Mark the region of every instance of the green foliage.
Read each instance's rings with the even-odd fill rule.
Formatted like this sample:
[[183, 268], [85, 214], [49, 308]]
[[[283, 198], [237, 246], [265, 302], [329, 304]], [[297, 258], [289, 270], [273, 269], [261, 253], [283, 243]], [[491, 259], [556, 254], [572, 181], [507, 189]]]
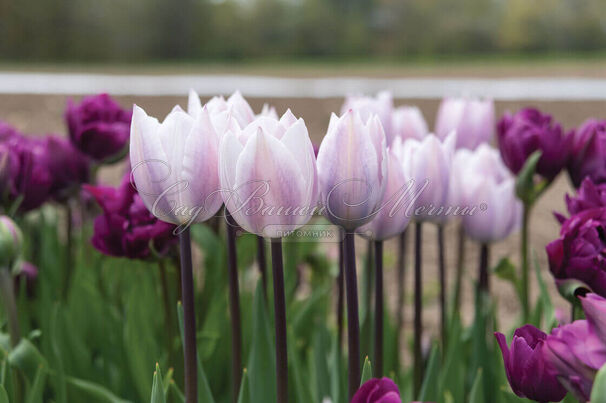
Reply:
[[364, 383], [372, 378], [372, 370], [371, 363], [368, 357], [369, 356], [366, 356], [364, 361], [360, 385], [363, 385]]

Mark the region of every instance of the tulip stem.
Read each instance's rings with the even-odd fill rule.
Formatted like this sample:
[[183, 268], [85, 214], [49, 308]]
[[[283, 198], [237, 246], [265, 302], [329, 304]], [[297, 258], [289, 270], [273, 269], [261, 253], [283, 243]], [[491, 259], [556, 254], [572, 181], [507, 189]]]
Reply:
[[383, 376], [383, 241], [374, 241], [375, 253], [375, 326], [374, 349], [374, 354], [375, 358], [373, 368], [373, 376], [380, 378]]
[[464, 271], [465, 249], [465, 245], [466, 237], [463, 225], [459, 222], [458, 231], [457, 260], [456, 265], [456, 275], [454, 295], [453, 302], [453, 315], [460, 310], [461, 303], [461, 295], [462, 283]]
[[445, 268], [445, 250], [444, 231], [444, 227], [442, 224], [438, 224], [437, 232], [438, 244], [438, 259], [439, 271], [440, 293], [441, 324], [441, 333], [442, 351], [445, 352], [447, 344], [447, 326], [446, 303], [446, 292], [447, 284]]
[[343, 244], [344, 250], [344, 262], [347, 296], [348, 352], [349, 357], [348, 364], [348, 375], [349, 399], [352, 399], [359, 386], [361, 378], [360, 375], [360, 343], [358, 305], [358, 297], [355, 256], [355, 245], [354, 234], [345, 232]]
[[421, 345], [422, 341], [422, 221], [416, 222], [415, 241], [414, 294], [414, 352], [413, 356], [414, 360], [414, 396], [418, 396], [420, 391], [423, 378], [423, 362]]
[[73, 264], [74, 266], [73, 257], [73, 232], [72, 213], [72, 209], [70, 205], [70, 200], [68, 200], [65, 205], [66, 223], [66, 233], [65, 264], [63, 274], [63, 287], [62, 292], [63, 300], [67, 300], [69, 294], [69, 290], [73, 273]]
[[405, 265], [406, 251], [407, 229], [399, 235], [398, 239], [399, 243], [398, 250], [397, 273], [397, 314], [396, 337], [396, 342], [397, 362], [399, 362], [400, 352], [400, 346], [401, 336], [404, 324], [404, 314], [405, 292]]
[[12, 346], [16, 346], [20, 339], [20, 329], [19, 324], [12, 277], [9, 269], [4, 267], [0, 267], [0, 295], [7, 314], [8, 322], [8, 327]]
[[344, 253], [343, 242], [339, 242], [339, 272], [337, 278], [337, 288], [338, 292], [337, 297], [337, 346], [339, 353], [339, 357], [341, 356], [340, 352], [342, 347], [343, 337], [343, 322], [344, 300]]
[[530, 313], [529, 296], [529, 285], [530, 277], [529, 279], [528, 261], [529, 227], [529, 222], [531, 205], [528, 203], [524, 203], [523, 206], [522, 231], [521, 242], [521, 268], [522, 272], [521, 291], [521, 301], [523, 313], [523, 322], [525, 323], [528, 321]]
[[[228, 267], [229, 298], [231, 326], [232, 334], [231, 340], [232, 348], [232, 401], [237, 402], [241, 380], [242, 369], [241, 358], [241, 348], [242, 344], [239, 293], [239, 285], [237, 263], [236, 238], [236, 231], [237, 225], [228, 210], [225, 208], [226, 220], [227, 239]], [[261, 246], [263, 246], [263, 238], [259, 237]]]
[[364, 288], [363, 292], [365, 321], [369, 326], [363, 326], [361, 330], [361, 357], [367, 356], [372, 357], [372, 316], [372, 295], [373, 291], [374, 247], [372, 240], [368, 240], [367, 243], [366, 263], [364, 267]]
[[483, 292], [487, 294], [489, 293], [490, 286], [489, 281], [489, 271], [488, 273], [489, 265], [489, 245], [483, 242], [480, 247], [480, 257], [478, 278], [478, 292]]
[[261, 236], [257, 236], [257, 261], [259, 268], [261, 279], [262, 281], [263, 295], [267, 303], [267, 275], [266, 262], [265, 243], [265, 239]]
[[158, 261], [158, 265], [160, 276], [161, 288], [163, 300], [165, 320], [166, 334], [167, 338], [168, 358], [169, 363], [172, 363], [173, 355], [172, 350], [174, 334], [173, 331], [173, 318], [172, 311], [171, 307], [173, 306], [170, 300], [170, 296], [168, 284], [167, 271], [165, 261], [161, 259]]
[[194, 299], [194, 291], [191, 248], [190, 229], [188, 226], [179, 233], [181, 270], [181, 281], [184, 321], [184, 363], [185, 385], [185, 395], [186, 403], [197, 403], [197, 358], [196, 333]]
[[283, 266], [282, 243], [281, 238], [273, 238], [271, 244], [274, 297], [275, 333], [276, 337], [276, 363], [277, 385], [277, 403], [288, 403], [288, 373], [287, 350], [286, 315]]

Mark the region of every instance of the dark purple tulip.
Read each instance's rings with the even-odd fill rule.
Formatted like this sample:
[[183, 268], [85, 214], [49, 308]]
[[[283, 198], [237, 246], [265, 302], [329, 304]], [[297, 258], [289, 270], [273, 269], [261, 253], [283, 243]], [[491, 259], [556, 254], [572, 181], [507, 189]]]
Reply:
[[152, 257], [152, 250], [160, 254], [165, 254], [178, 238], [173, 233], [174, 225], [160, 221], [149, 212], [138, 194], [129, 181], [129, 175], [126, 175], [119, 187], [97, 186], [84, 186], [87, 191], [93, 195], [103, 210], [102, 214], [94, 220], [94, 234], [91, 241], [94, 247], [104, 254], [135, 259], [146, 259]]
[[567, 391], [558, 381], [554, 375], [549, 363], [545, 361], [543, 353], [544, 345], [547, 335], [543, 332], [531, 325], [525, 325], [514, 332], [511, 348], [508, 348], [505, 336], [497, 332], [495, 336], [501, 350], [508, 381], [513, 391], [517, 396], [527, 398], [539, 402], [560, 402], [565, 396]]
[[568, 166], [568, 173], [575, 187], [579, 187], [584, 179], [588, 177], [596, 184], [600, 184], [606, 182], [606, 120], [602, 120], [590, 119], [573, 132], [572, 138], [571, 157]]
[[582, 211], [602, 207], [606, 207], [606, 183], [597, 185], [587, 176], [583, 181], [575, 196], [566, 195], [566, 203], [569, 214], [574, 215]]
[[38, 141], [37, 150], [39, 146], [39, 158], [43, 159], [52, 178], [52, 185], [50, 191], [51, 196], [58, 201], [64, 201], [76, 191], [81, 184], [89, 181], [89, 174], [90, 162], [89, 158], [82, 153], [71, 144], [67, 139], [53, 135], [49, 135]]
[[74, 105], [72, 101], [68, 101], [65, 117], [71, 140], [78, 149], [97, 161], [107, 161], [121, 156], [128, 144], [130, 133], [130, 127], [132, 111], [124, 109], [107, 94], [85, 97], [79, 105]]
[[38, 275], [38, 268], [30, 262], [25, 261], [21, 263], [21, 268], [15, 277], [15, 290], [19, 291], [21, 287], [21, 283], [25, 281], [25, 288], [26, 294], [30, 297], [34, 296], [34, 291], [35, 285]]
[[606, 219], [606, 207], [602, 207], [583, 211], [565, 220], [562, 225], [559, 238], [549, 243], [546, 247], [550, 269], [556, 280], [576, 279], [586, 284], [589, 289], [602, 296], [606, 296], [606, 239], [605, 235]]
[[513, 173], [517, 175], [524, 165], [529, 156], [535, 151], [540, 150], [542, 154], [537, 166], [537, 173], [548, 180], [552, 180], [568, 162], [569, 157], [571, 137], [564, 134], [560, 124], [554, 121], [550, 115], [541, 113], [538, 109], [525, 108], [514, 114], [505, 113], [497, 125], [497, 135], [499, 148], [504, 162]]
[[353, 397], [350, 403], [402, 403], [397, 385], [390, 379], [385, 377], [380, 379], [376, 378], [371, 379], [364, 383], [358, 390]]

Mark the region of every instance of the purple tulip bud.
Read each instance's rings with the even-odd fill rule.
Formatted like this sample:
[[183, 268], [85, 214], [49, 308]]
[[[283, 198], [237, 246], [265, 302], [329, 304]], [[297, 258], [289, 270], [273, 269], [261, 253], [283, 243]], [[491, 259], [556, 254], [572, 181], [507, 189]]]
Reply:
[[461, 213], [464, 228], [468, 236], [480, 242], [492, 242], [504, 239], [513, 231], [518, 228], [522, 214], [522, 206], [515, 193], [515, 179], [503, 163], [498, 151], [485, 144], [481, 145], [473, 151], [466, 149], [459, 149], [455, 154], [451, 170], [449, 200], [451, 205], [467, 210], [467, 214]]
[[36, 158], [42, 158], [44, 161], [52, 178], [52, 183], [49, 193], [55, 200], [64, 201], [79, 189], [79, 185], [89, 180], [89, 169], [90, 163], [88, 157], [75, 148], [67, 139], [53, 135], [49, 135], [39, 141], [36, 147], [38, 151]]
[[435, 131], [437, 136], [443, 139], [453, 131], [457, 132], [457, 142], [456, 147], [461, 148], [474, 149], [482, 143], [490, 143], [494, 133], [495, 115], [494, 104], [492, 100], [482, 100], [459, 98], [445, 98], [441, 103], [437, 115]]
[[560, 238], [549, 243], [546, 247], [550, 269], [556, 280], [575, 279], [585, 283], [589, 289], [602, 296], [606, 296], [606, 240], [604, 236], [604, 229], [606, 225], [606, 207], [583, 210], [563, 222], [560, 232]]
[[582, 211], [602, 207], [606, 207], [606, 183], [597, 185], [596, 186], [588, 176], [583, 181], [575, 196], [566, 195], [566, 203], [569, 214], [574, 215]]
[[568, 173], [575, 187], [579, 187], [583, 180], [588, 177], [596, 184], [601, 184], [606, 182], [606, 120], [602, 120], [590, 119], [572, 133], [572, 149], [570, 161], [568, 165]]
[[[573, 323], [555, 328], [545, 341], [544, 350], [545, 361], [549, 364], [552, 372], [566, 389], [572, 392], [579, 401], [584, 402], [589, 401], [594, 378], [597, 372], [606, 362], [606, 340], [601, 339], [589, 320], [578, 320]], [[603, 299], [600, 305], [604, 305]], [[603, 310], [603, 306], [598, 309]]]
[[317, 162], [320, 187], [325, 214], [331, 222], [348, 230], [353, 230], [372, 220], [383, 199], [387, 175], [387, 166], [385, 134], [378, 116], [374, 115], [364, 123], [359, 113], [350, 110], [340, 117], [332, 115], [327, 132], [320, 146]]
[[241, 130], [236, 127], [226, 132], [221, 142], [219, 162], [222, 194], [227, 208], [237, 223], [249, 232], [272, 238], [280, 238], [307, 223], [312, 216], [318, 200], [318, 183], [314, 151], [304, 120], [296, 118], [289, 109], [279, 120], [263, 115]]
[[407, 213], [407, 207], [403, 202], [409, 195], [411, 182], [405, 178], [402, 163], [397, 156], [392, 150], [388, 149], [387, 156], [387, 182], [383, 199], [380, 208], [373, 219], [368, 223], [358, 229], [358, 233], [371, 239], [378, 240], [384, 240], [390, 238], [403, 232], [410, 220], [410, 216]]
[[152, 251], [161, 254], [166, 254], [177, 239], [173, 232], [175, 227], [170, 224], [160, 221], [149, 212], [138, 194], [130, 182], [130, 175], [126, 175], [120, 186], [116, 188], [105, 186], [95, 186], [85, 185], [85, 190], [95, 198], [103, 211], [94, 221], [94, 234], [91, 241], [94, 247], [106, 255], [136, 259], [147, 259], [153, 256]]
[[34, 292], [35, 286], [38, 275], [38, 268], [30, 262], [25, 261], [21, 262], [21, 267], [18, 272], [14, 279], [15, 285], [15, 290], [18, 291], [21, 289], [21, 283], [25, 281], [25, 292], [28, 297], [34, 297]]
[[395, 135], [392, 126], [393, 102], [393, 95], [388, 91], [383, 91], [378, 93], [376, 97], [360, 96], [347, 96], [341, 109], [341, 113], [342, 115], [348, 111], [351, 110], [360, 114], [362, 121], [366, 122], [374, 115], [378, 116], [385, 133], [387, 145], [391, 144]]
[[545, 359], [543, 354], [544, 346], [547, 335], [532, 325], [527, 325], [515, 330], [510, 349], [508, 347], [505, 336], [497, 332], [495, 336], [501, 350], [507, 377], [513, 392], [518, 396], [541, 402], [559, 402], [566, 396], [566, 390], [558, 381], [556, 377], [552, 374], [553, 370]]
[[531, 154], [539, 149], [542, 153], [537, 166], [537, 173], [548, 180], [552, 180], [568, 162], [570, 150], [571, 136], [564, 135], [561, 126], [552, 119], [551, 115], [545, 114], [536, 109], [528, 108], [519, 111], [515, 114], [506, 113], [499, 122], [497, 126], [497, 135], [500, 152], [505, 163], [514, 174], [518, 174]]
[[390, 378], [385, 377], [380, 379], [376, 378], [371, 379], [364, 383], [353, 396], [351, 403], [402, 403], [398, 387]]
[[426, 135], [422, 140], [410, 139], [403, 142], [397, 137], [391, 147], [403, 165], [404, 174], [407, 180], [413, 180], [412, 193], [414, 197], [414, 219], [441, 221], [447, 218], [442, 214], [448, 203], [450, 172], [454, 155], [454, 147], [456, 140], [456, 136], [454, 132], [443, 141], [433, 134]]
[[130, 134], [131, 112], [124, 109], [107, 94], [85, 97], [78, 106], [69, 100], [65, 115], [71, 141], [81, 151], [97, 161], [108, 161], [121, 156], [127, 146]]
[[162, 123], [146, 114], [144, 110], [135, 105], [133, 114], [131, 134], [130, 157], [133, 178], [139, 193], [148, 209], [157, 217], [163, 221], [178, 225], [188, 223], [205, 221], [217, 213], [223, 202], [219, 190], [218, 157], [219, 140], [223, 130], [229, 126], [231, 120], [228, 112], [212, 116], [205, 107], [193, 116], [185, 112], [180, 107], [175, 107]]
[[402, 141], [412, 138], [420, 140], [429, 133], [428, 126], [422, 113], [418, 107], [408, 106], [394, 108], [392, 116], [392, 124], [393, 138], [400, 137]]

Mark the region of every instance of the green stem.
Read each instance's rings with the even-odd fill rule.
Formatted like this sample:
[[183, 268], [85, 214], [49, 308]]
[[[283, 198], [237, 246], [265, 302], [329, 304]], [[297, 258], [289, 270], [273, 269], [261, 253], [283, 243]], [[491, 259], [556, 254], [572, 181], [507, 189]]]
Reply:
[[521, 243], [520, 247], [521, 249], [521, 272], [522, 276], [521, 281], [521, 300], [523, 315], [523, 320], [525, 324], [528, 321], [530, 313], [529, 291], [530, 285], [529, 286], [530, 279], [529, 275], [528, 260], [529, 234], [529, 223], [531, 204], [527, 203], [524, 203], [523, 208], [522, 230]]
[[8, 327], [12, 346], [16, 346], [20, 339], [20, 329], [18, 319], [17, 308], [15, 298], [11, 273], [8, 268], [0, 268], [0, 294], [3, 304], [5, 307], [8, 319]]
[[454, 317], [454, 313], [459, 312], [461, 304], [461, 295], [462, 283], [464, 272], [465, 248], [465, 242], [466, 238], [464, 229], [462, 223], [459, 223], [458, 228], [458, 241], [457, 250], [456, 273], [455, 288], [454, 292], [453, 303], [453, 308], [452, 312]]

